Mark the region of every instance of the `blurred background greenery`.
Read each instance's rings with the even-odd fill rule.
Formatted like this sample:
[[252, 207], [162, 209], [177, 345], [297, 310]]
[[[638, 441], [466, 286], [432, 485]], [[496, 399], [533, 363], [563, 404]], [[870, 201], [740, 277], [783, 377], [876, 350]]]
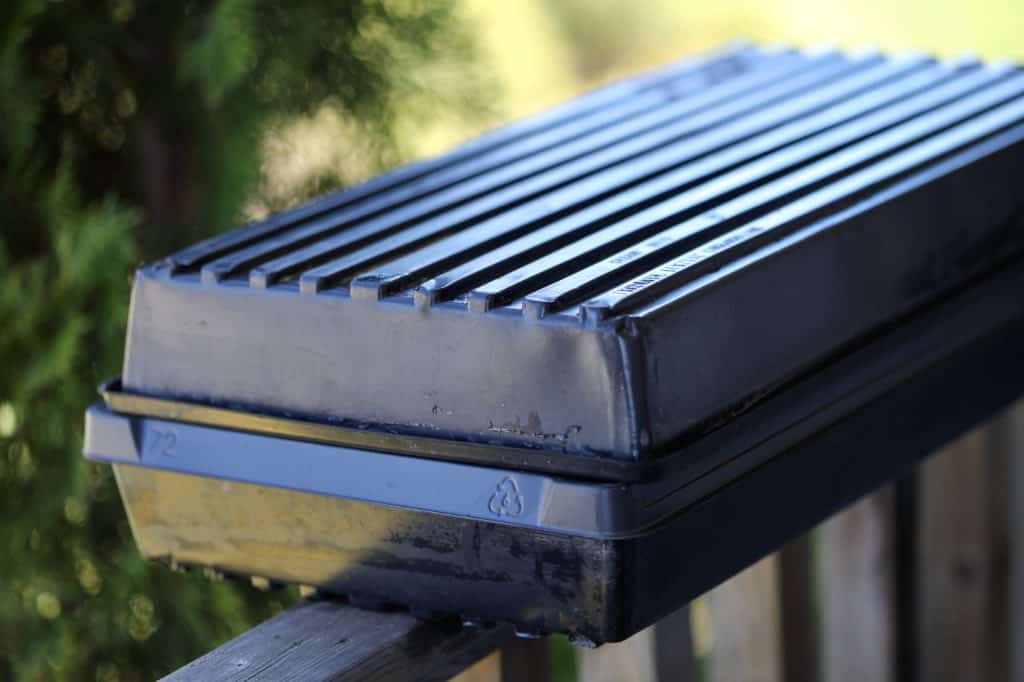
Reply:
[[[142, 562], [134, 547], [108, 468], [81, 459], [82, 414], [99, 382], [118, 373], [133, 268], [190, 242], [413, 158], [437, 152], [502, 121], [528, 114], [607, 81], [738, 36], [771, 42], [926, 49], [948, 56], [972, 49], [992, 58], [1024, 57], [1024, 10], [1018, 0], [982, 0], [972, 3], [864, 0], [839, 6], [810, 0], [689, 2], [674, 0], [468, 0], [459, 4], [408, 0], [219, 0], [164, 2], [133, 0], [7, 0], [0, 5], [0, 196], [0, 511], [0, 679], [128, 681], [150, 679], [177, 667], [291, 603], [293, 591], [267, 594]], [[572, 679], [572, 657], [558, 645], [560, 679]]]

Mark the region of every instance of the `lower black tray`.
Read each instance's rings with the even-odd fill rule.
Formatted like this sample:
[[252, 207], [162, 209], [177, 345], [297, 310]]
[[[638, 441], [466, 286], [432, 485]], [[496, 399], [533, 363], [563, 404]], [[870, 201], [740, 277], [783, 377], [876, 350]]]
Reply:
[[[904, 474], [915, 462], [1024, 393], [1024, 268], [1016, 264], [973, 284], [958, 295], [909, 318], [774, 395], [684, 449], [687, 462], [646, 483], [618, 484], [578, 480], [415, 457], [363, 452], [363, 464], [394, 457], [393, 466], [333, 466], [330, 446], [313, 459], [287, 457], [289, 440], [192, 425], [218, 434], [220, 447], [191, 455], [153, 424], [175, 422], [114, 414], [103, 406], [91, 410], [85, 453], [113, 463], [138, 543], [145, 554], [171, 562], [208, 566], [230, 573], [312, 585], [330, 592], [487, 621], [509, 621], [525, 633], [568, 633], [582, 642], [618, 641], [666, 615], [882, 483]], [[459, 478], [404, 476], [409, 463], [469, 470], [489, 484], [466, 492]], [[239, 446], [244, 435], [278, 442], [277, 474], [259, 466], [260, 454]], [[316, 491], [282, 483], [282, 476], [303, 476], [318, 483]], [[340, 496], [326, 491], [355, 482], [365, 494]], [[211, 468], [232, 461], [237, 470]]]

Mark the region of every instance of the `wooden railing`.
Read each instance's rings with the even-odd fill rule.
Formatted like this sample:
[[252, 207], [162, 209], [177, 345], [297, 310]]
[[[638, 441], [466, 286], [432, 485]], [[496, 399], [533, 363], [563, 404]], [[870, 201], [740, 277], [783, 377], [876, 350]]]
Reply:
[[[1022, 404], [941, 450], [909, 476], [859, 501], [806, 535], [742, 572], [681, 611], [622, 643], [577, 652], [578, 679], [587, 682], [620, 682], [658, 680], [875, 682], [1024, 680], [1024, 408]], [[508, 628], [474, 629], [420, 621], [405, 613], [375, 613], [320, 600], [293, 608], [176, 672], [171, 680], [444, 680], [460, 673], [459, 682], [549, 680], [548, 641], [515, 639]]]

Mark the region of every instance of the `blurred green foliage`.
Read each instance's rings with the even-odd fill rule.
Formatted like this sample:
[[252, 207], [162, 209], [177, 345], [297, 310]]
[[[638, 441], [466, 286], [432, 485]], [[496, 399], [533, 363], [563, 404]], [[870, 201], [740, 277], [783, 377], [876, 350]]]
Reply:
[[[108, 467], [88, 463], [80, 456], [82, 415], [100, 381], [118, 374], [132, 270], [140, 261], [162, 255], [238, 221], [241, 209], [259, 189], [267, 133], [292, 118], [329, 106], [372, 144], [370, 166], [389, 164], [405, 155], [395, 131], [404, 117], [442, 111], [478, 112], [481, 76], [472, 59], [472, 40], [450, 4], [360, 0], [134, 2], [130, 0], [6, 0], [0, 7], [0, 197], [4, 210], [0, 241], [0, 607], [0, 679], [152, 680], [282, 608], [291, 593], [262, 594], [250, 589], [181, 574], [142, 561], [134, 547]], [[337, 182], [333, 177], [312, 178], [307, 193]], [[442, 87], [428, 76], [449, 73]]]

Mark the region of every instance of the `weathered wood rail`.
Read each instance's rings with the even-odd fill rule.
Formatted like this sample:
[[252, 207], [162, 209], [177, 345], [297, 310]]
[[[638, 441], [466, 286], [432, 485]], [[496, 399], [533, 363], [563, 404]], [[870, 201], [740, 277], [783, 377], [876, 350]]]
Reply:
[[361, 610], [345, 604], [316, 600], [305, 602], [284, 612], [179, 670], [166, 680], [304, 680], [372, 680], [376, 682], [408, 680], [446, 680], [513, 639], [509, 628], [471, 629], [419, 620], [407, 613], [386, 613]]
[[[578, 678], [584, 682], [690, 680], [780, 682], [825, 681], [1013, 681], [1024, 677], [1024, 403], [950, 444], [919, 467], [913, 477], [865, 497], [802, 538], [717, 587], [699, 601], [627, 641], [577, 653]], [[456, 625], [420, 621], [408, 614], [371, 612], [328, 601], [311, 601], [287, 611], [172, 674], [169, 680], [327, 680], [368, 681], [445, 680], [457, 675], [459, 682], [544, 681], [550, 676], [547, 641], [516, 639], [508, 628], [462, 629]]]

